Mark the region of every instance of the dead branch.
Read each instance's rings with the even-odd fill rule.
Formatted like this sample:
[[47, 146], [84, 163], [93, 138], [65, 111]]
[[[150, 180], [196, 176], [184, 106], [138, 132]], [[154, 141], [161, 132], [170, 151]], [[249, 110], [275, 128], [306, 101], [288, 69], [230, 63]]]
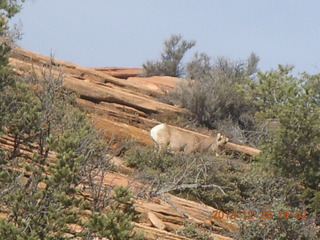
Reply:
[[210, 184], [206, 185], [200, 184], [194, 183], [196, 184], [183, 184], [174, 186], [170, 186], [165, 188], [161, 188], [161, 189], [152, 193], [152, 195], [158, 195], [172, 191], [178, 190], [193, 189], [209, 189], [218, 188], [225, 196], [226, 194], [222, 188], [230, 188], [228, 187], [222, 187], [215, 184]]

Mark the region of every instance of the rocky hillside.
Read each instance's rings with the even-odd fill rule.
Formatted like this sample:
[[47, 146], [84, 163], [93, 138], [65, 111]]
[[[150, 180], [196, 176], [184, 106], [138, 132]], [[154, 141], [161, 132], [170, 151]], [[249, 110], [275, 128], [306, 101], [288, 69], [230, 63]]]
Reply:
[[[96, 128], [104, 130], [106, 140], [111, 139], [115, 140], [134, 139], [144, 145], [154, 144], [149, 135], [149, 130], [160, 122], [154, 119], [158, 115], [163, 119], [168, 116], [184, 114], [187, 110], [160, 102], [155, 97], [173, 89], [182, 79], [170, 77], [151, 77], [145, 78], [137, 77], [142, 69], [132, 68], [93, 68], [83, 67], [67, 62], [40, 55], [23, 49], [15, 49], [10, 59], [10, 63], [18, 75], [33, 69], [38, 73], [50, 63], [57, 67], [55, 71], [62, 71], [65, 76], [63, 85], [68, 89], [77, 93], [78, 97], [77, 102], [89, 111], [89, 116], [94, 122]], [[167, 193], [160, 197], [155, 197], [148, 200], [135, 198], [135, 209], [142, 214], [141, 220], [136, 225], [136, 230], [143, 230], [147, 239], [188, 239], [175, 233], [187, 222], [195, 224], [198, 232], [205, 232], [217, 239], [231, 239], [220, 234], [224, 232], [237, 231], [237, 224], [226, 219], [214, 220], [210, 216], [215, 209], [204, 204], [186, 200]], [[134, 179], [131, 174], [133, 170], [125, 166], [120, 158], [114, 157], [114, 162], [118, 167], [118, 172], [108, 174], [105, 179], [105, 184], [129, 186], [135, 194], [148, 187]], [[233, 151], [239, 151], [249, 155], [256, 155], [260, 151], [247, 146], [243, 146], [232, 143], [228, 143], [226, 147]], [[0, 141], [1, 145], [9, 147], [13, 144], [9, 137]], [[206, 135], [194, 132], [194, 134]]]

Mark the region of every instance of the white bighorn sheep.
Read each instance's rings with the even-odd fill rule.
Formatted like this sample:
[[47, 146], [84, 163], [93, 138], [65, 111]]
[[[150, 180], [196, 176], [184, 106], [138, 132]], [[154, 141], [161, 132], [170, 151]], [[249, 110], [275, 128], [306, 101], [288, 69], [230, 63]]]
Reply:
[[198, 136], [190, 132], [185, 131], [166, 124], [160, 124], [150, 129], [150, 134], [154, 141], [158, 144], [160, 149], [167, 149], [175, 152], [180, 151], [184, 151], [185, 153], [189, 153], [199, 151], [206, 151], [210, 149], [216, 152], [220, 147], [224, 145], [228, 142], [228, 138], [219, 133], [217, 134], [216, 138], [212, 137], [208, 138]]

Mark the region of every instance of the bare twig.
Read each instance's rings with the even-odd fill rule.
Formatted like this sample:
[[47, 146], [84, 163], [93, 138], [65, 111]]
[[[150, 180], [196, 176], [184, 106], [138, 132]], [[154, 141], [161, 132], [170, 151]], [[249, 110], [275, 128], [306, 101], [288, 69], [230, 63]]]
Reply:
[[200, 184], [194, 183], [196, 184], [183, 184], [174, 186], [170, 186], [165, 188], [162, 188], [156, 192], [154, 192], [154, 195], [157, 195], [165, 193], [172, 191], [178, 190], [193, 189], [209, 189], [218, 188], [226, 197], [226, 193], [225, 193], [222, 188], [229, 188], [230, 190], [230, 187], [222, 187], [215, 184], [210, 184], [206, 185]]

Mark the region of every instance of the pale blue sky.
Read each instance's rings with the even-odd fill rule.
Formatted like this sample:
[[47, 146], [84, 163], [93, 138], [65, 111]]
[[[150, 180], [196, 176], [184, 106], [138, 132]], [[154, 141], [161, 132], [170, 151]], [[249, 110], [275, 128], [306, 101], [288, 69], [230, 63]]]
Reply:
[[14, 19], [15, 23], [20, 19], [23, 25], [23, 39], [18, 44], [22, 47], [46, 55], [52, 51], [55, 57], [85, 66], [97, 66], [141, 67], [145, 61], [159, 59], [163, 46], [163, 41], [167, 39], [173, 34], [181, 34], [187, 40], [194, 40], [198, 43], [186, 57], [185, 62], [191, 60], [194, 52], [204, 52], [213, 58], [224, 56], [234, 60], [246, 59], [253, 51], [260, 57], [259, 68], [264, 71], [276, 68], [278, 64], [290, 64], [296, 66], [296, 71], [306, 71], [311, 74], [320, 73], [320, 0], [165, 0], [44, 0], [25, 0], [22, 11]]

